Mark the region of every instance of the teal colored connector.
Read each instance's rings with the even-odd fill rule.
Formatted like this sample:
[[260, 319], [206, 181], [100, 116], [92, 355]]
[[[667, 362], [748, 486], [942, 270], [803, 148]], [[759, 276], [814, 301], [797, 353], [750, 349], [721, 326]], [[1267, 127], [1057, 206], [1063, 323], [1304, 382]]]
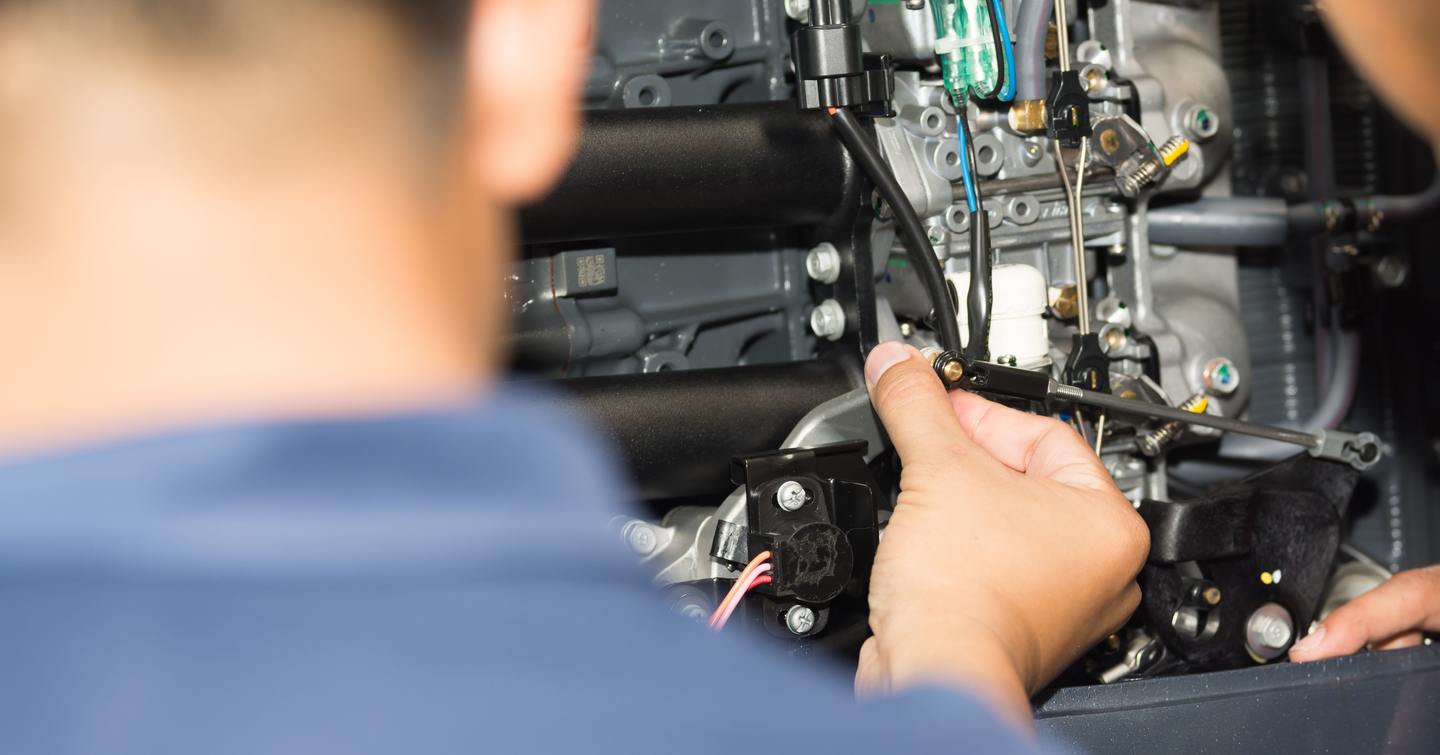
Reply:
[[996, 96], [1000, 72], [1000, 52], [995, 49], [992, 31], [989, 3], [985, 0], [931, 0], [930, 4], [935, 22], [937, 40], [935, 49], [942, 66], [945, 87], [956, 107], [963, 107], [971, 95], [984, 99]]

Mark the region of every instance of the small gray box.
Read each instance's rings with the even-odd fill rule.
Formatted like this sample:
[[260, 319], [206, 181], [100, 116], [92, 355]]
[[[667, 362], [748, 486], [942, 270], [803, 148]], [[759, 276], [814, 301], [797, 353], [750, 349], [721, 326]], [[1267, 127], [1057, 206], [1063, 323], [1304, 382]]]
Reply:
[[610, 294], [614, 294], [618, 288], [615, 248], [563, 252], [554, 257], [554, 292], [557, 297], [577, 297]]

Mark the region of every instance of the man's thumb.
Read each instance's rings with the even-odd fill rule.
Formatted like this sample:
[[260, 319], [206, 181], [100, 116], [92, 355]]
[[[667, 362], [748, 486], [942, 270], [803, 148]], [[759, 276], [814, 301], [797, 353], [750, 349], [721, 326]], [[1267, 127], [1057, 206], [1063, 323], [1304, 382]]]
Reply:
[[957, 441], [965, 438], [943, 386], [935, 372], [916, 348], [897, 342], [886, 342], [876, 347], [867, 358], [865, 374], [872, 401], [903, 462], [912, 465], [946, 452]]

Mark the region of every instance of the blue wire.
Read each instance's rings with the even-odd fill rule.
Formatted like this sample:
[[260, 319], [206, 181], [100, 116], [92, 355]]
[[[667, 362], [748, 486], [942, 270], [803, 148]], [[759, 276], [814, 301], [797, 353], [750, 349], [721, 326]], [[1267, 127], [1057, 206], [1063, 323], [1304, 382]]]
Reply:
[[1004, 0], [992, 0], [992, 11], [996, 16], [1004, 49], [1000, 53], [1004, 59], [1006, 68], [1006, 86], [998, 98], [1002, 101], [1013, 101], [1016, 93], [1016, 80], [1015, 57], [1009, 29], [1004, 10]]
[[[974, 178], [968, 161], [968, 146], [964, 127], [957, 115], [957, 129], [960, 165], [965, 189], [968, 209], [972, 216], [978, 211], [978, 204], [975, 191]], [[965, 107], [966, 103], [962, 102], [955, 107]]]

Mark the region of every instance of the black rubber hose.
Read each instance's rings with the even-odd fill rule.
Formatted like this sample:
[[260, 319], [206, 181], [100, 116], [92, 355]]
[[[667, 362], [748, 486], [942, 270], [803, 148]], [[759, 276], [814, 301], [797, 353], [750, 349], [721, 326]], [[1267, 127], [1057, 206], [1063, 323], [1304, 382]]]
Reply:
[[[970, 266], [971, 274], [967, 297], [967, 310], [969, 326], [969, 337], [964, 350], [964, 355], [975, 362], [988, 359], [988, 344], [993, 303], [993, 291], [988, 214], [984, 205], [984, 199], [977, 179], [975, 186], [977, 209], [970, 219]], [[966, 111], [962, 106], [959, 110], [959, 127], [964, 130], [968, 161], [973, 170], [976, 160]]]
[[953, 302], [950, 298], [940, 265], [918, 215], [889, 167], [881, 157], [876, 146], [851, 112], [842, 108], [835, 111], [832, 118], [841, 140], [893, 212], [911, 262], [931, 299], [934, 322], [944, 349], [960, 353], [963, 348]]

